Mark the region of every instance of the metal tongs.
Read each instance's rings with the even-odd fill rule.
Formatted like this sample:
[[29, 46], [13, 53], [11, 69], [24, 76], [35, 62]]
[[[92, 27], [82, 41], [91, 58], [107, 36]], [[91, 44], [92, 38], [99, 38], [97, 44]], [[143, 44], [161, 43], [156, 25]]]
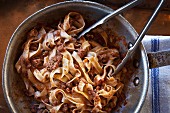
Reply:
[[[127, 52], [126, 56], [124, 58], [120, 64], [116, 67], [116, 69], [112, 75], [114, 75], [118, 73], [124, 66], [126, 63], [134, 53], [136, 49], [137, 49], [145, 35], [148, 30], [155, 19], [161, 7], [165, 1], [166, 0], [161, 0], [153, 13], [143, 29], [140, 34], [137, 38], [134, 44], [133, 43], [133, 47], [132, 45]], [[135, 0], [131, 2], [130, 2], [127, 4], [116, 10], [112, 13], [111, 13], [103, 18], [97, 22], [81, 33], [78, 37], [79, 38], [83, 36], [87, 33], [90, 32], [90, 31], [98, 26], [103, 24], [113, 17], [120, 14], [121, 13], [137, 5], [143, 1], [144, 0]]]

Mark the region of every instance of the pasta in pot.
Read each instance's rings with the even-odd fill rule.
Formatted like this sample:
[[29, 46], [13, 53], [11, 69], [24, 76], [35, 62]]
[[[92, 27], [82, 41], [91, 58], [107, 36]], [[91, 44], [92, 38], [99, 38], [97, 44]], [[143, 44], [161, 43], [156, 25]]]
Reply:
[[[76, 113], [97, 112], [101, 113], [106, 112], [106, 113], [110, 112], [116, 106], [119, 96], [122, 92], [124, 85], [121, 81], [121, 77], [123, 72], [118, 73], [117, 75], [113, 76], [112, 75], [117, 65], [121, 60], [121, 56], [117, 48], [112, 47], [110, 48], [107, 46], [109, 42], [109, 37], [105, 31], [98, 30], [100, 35], [104, 41], [104, 46], [97, 42], [92, 39], [95, 39], [95, 35], [90, 35], [77, 40], [76, 39], [77, 34], [82, 31], [85, 25], [84, 19], [79, 13], [75, 12], [71, 12], [65, 16], [64, 21], [59, 23], [57, 29], [47, 29], [43, 27], [39, 29], [34, 28], [28, 33], [27, 40], [23, 46], [24, 47], [23, 52], [19, 59], [15, 65], [18, 73], [20, 73], [24, 81], [29, 96], [34, 96], [35, 100], [37, 100], [41, 106], [44, 105], [43, 110], [48, 112], [55, 113], [69, 112]], [[32, 112], [38, 112], [33, 110]], [[89, 40], [87, 39], [92, 38]]]

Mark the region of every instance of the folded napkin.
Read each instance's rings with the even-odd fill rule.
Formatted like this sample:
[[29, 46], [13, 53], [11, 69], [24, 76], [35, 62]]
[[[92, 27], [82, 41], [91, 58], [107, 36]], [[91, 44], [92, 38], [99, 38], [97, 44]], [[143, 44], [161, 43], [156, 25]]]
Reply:
[[[165, 66], [163, 67], [162, 67], [150, 69], [149, 82], [149, 87], [146, 99], [144, 104], [141, 110], [141, 113], [170, 113], [170, 66]], [[155, 52], [159, 51], [170, 50], [170, 36], [150, 36], [148, 35], [144, 37], [143, 43], [147, 52]]]

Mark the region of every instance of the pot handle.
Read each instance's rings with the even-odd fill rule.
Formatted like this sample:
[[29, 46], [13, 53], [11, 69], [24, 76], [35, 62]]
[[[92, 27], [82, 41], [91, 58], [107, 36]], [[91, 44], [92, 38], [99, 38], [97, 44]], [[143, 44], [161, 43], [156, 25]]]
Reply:
[[163, 66], [170, 65], [170, 50], [165, 50], [167, 51], [153, 52], [149, 52], [147, 53], [149, 62], [149, 68], [154, 68]]

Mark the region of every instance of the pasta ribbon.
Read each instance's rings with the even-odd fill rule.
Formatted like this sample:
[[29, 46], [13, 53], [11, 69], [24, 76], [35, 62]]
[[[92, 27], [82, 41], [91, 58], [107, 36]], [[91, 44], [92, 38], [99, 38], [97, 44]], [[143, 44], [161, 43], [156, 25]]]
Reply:
[[[117, 65], [121, 60], [119, 49], [116, 44], [109, 42], [112, 38], [112, 41], [116, 41], [116, 38], [114, 39], [113, 35], [102, 29], [98, 28], [94, 30], [85, 36], [81, 37], [80, 39], [76, 39], [76, 37], [83, 29], [85, 25], [85, 22], [82, 15], [76, 12], [70, 12], [65, 16], [64, 20], [62, 20], [58, 23], [57, 27], [50, 28], [45, 26], [40, 28], [36, 27], [29, 32], [27, 36], [27, 41], [23, 45], [23, 51], [21, 55], [15, 65], [16, 70], [21, 76], [25, 84], [28, 96], [34, 96], [35, 101], [38, 101], [39, 105], [38, 109], [42, 109], [42, 112], [61, 113], [86, 113], [90, 112], [95, 113], [108, 113], [117, 106], [117, 102], [122, 95], [124, 85], [122, 75], [124, 76], [129, 71], [125, 67], [116, 75], [112, 76], [115, 70]], [[102, 38], [103, 43], [99, 43], [102, 41], [97, 39]], [[40, 108], [43, 104], [43, 109]]]

